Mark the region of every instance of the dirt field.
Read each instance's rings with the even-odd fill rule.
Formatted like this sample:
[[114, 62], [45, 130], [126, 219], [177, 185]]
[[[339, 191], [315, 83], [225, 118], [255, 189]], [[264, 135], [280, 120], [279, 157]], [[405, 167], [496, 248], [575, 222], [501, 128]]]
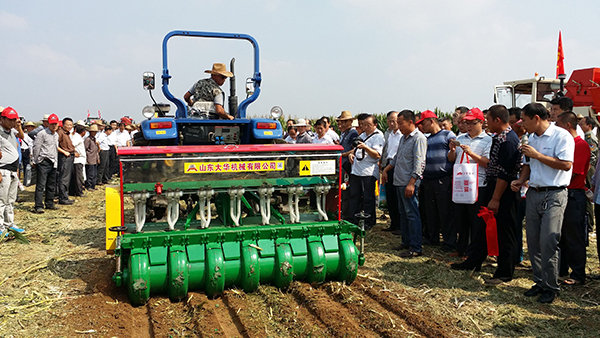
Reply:
[[[125, 290], [116, 288], [110, 279], [114, 270], [114, 259], [104, 252], [104, 213], [103, 190], [94, 191], [77, 200], [74, 205], [37, 215], [31, 213], [34, 189], [28, 188], [20, 197], [21, 201], [16, 210], [18, 223], [26, 228], [30, 244], [22, 244], [15, 240], [0, 243], [0, 336], [73, 336], [82, 335], [105, 336], [239, 336], [252, 337], [275, 336], [454, 336], [589, 336], [600, 331], [600, 282], [591, 278], [585, 286], [563, 288], [559, 299], [551, 305], [542, 305], [521, 295], [531, 284], [528, 262], [517, 270], [515, 280], [498, 287], [484, 287], [483, 277], [490, 277], [494, 269], [492, 261], [478, 273], [452, 271], [448, 265], [458, 260], [435, 248], [425, 247], [425, 256], [414, 259], [402, 259], [395, 248], [399, 243], [398, 238], [380, 230], [385, 227], [386, 221], [382, 221], [367, 237], [367, 264], [359, 270], [359, 278], [350, 286], [335, 282], [316, 285], [295, 282], [289, 290], [283, 292], [271, 286], [261, 286], [257, 292], [250, 294], [237, 290], [228, 290], [221, 298], [209, 299], [202, 293], [192, 292], [186, 301], [172, 304], [167, 297], [153, 297], [145, 307], [133, 307], [128, 304]], [[595, 253], [595, 237], [590, 238], [588, 273], [598, 274], [598, 259]]]

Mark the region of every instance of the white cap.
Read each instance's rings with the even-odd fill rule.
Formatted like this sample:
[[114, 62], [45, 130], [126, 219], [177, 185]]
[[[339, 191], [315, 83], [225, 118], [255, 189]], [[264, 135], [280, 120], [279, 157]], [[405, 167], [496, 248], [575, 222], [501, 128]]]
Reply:
[[51, 114], [44, 114], [42, 122], [43, 121], [47, 121], [50, 115]]
[[308, 126], [306, 119], [301, 118], [299, 119], [298, 119], [297, 123], [292, 126], [296, 127], [303, 126]]

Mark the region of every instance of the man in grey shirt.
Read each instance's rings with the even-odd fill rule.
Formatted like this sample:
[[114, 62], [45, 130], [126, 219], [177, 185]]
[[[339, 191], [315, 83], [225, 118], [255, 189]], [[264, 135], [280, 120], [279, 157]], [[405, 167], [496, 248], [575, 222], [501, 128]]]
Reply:
[[398, 127], [403, 135], [400, 139], [396, 155], [384, 169], [382, 176], [382, 184], [386, 183], [388, 179], [389, 171], [393, 170], [393, 182], [398, 198], [398, 209], [400, 217], [399, 221], [402, 235], [402, 244], [400, 248], [408, 250], [401, 253], [402, 257], [410, 258], [422, 255], [422, 227], [416, 192], [424, 171], [427, 147], [427, 140], [423, 134], [416, 128], [414, 111], [404, 110], [398, 113], [397, 121]]
[[[55, 206], [54, 201], [57, 161], [58, 134], [57, 132], [59, 120], [57, 114], [51, 114], [48, 118], [49, 125], [37, 135], [34, 141], [32, 160], [37, 172], [37, 179], [36, 184], [34, 212], [39, 214], [44, 213], [44, 204], [47, 209], [59, 209]], [[44, 201], [44, 192], [45, 194], [45, 204]]]

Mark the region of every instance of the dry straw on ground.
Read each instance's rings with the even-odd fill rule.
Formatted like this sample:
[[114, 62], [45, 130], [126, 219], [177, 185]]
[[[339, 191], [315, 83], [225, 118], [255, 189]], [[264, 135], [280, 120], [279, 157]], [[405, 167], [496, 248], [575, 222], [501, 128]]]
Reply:
[[[587, 336], [600, 331], [600, 281], [590, 279], [585, 286], [564, 287], [557, 301], [550, 305], [543, 305], [521, 295], [531, 284], [531, 273], [526, 266], [517, 268], [515, 280], [498, 287], [488, 287], [483, 284], [483, 277], [490, 277], [494, 270], [493, 262], [488, 262], [481, 273], [450, 270], [449, 264], [458, 260], [436, 248], [426, 247], [422, 258], [404, 259], [398, 256], [399, 239], [381, 230], [387, 221], [382, 221], [367, 237], [366, 265], [359, 270], [359, 278], [351, 287], [335, 282], [312, 288], [303, 283], [294, 284], [290, 291], [284, 292], [270, 286], [262, 286], [254, 294], [246, 294], [239, 290], [228, 291], [222, 298], [213, 301], [198, 293], [192, 293], [184, 303], [173, 303], [162, 297], [154, 297], [145, 308], [133, 308], [127, 304], [124, 289], [118, 290], [110, 282], [115, 260], [104, 252], [104, 196], [101, 190], [91, 192], [71, 206], [37, 215], [29, 212], [33, 205], [33, 187], [29, 187], [20, 197], [16, 212], [17, 222], [26, 229], [30, 244], [23, 244], [13, 240], [0, 243], [0, 335], [31, 336], [59, 335], [70, 336], [87, 334], [112, 335], [116, 332], [134, 333], [148, 323], [149, 316], [156, 324], [166, 317], [172, 326], [155, 325], [150, 331], [157, 335], [192, 335], [210, 320], [233, 316], [247, 325], [249, 335], [262, 336], [330, 335], [341, 332], [332, 330], [336, 323], [326, 324], [315, 317], [321, 309], [311, 307], [325, 302], [343, 304], [345, 316], [356, 314], [355, 323], [373, 320], [381, 321], [381, 335], [421, 336], [412, 326], [417, 318], [433, 318], [449, 324], [455, 335], [476, 336]], [[407, 306], [400, 310], [402, 316], [392, 315], [366, 295], [370, 290]], [[600, 273], [594, 238], [591, 234], [588, 252], [588, 271], [592, 276]], [[360, 312], [362, 304], [369, 307], [367, 312]]]

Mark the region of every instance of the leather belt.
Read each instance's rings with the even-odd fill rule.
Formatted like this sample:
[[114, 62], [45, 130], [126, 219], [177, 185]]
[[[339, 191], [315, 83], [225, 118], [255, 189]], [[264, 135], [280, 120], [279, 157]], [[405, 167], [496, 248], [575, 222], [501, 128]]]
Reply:
[[546, 192], [550, 191], [561, 190], [566, 189], [566, 186], [551, 186], [547, 187], [529, 187], [529, 188], [534, 190], [537, 192]]

